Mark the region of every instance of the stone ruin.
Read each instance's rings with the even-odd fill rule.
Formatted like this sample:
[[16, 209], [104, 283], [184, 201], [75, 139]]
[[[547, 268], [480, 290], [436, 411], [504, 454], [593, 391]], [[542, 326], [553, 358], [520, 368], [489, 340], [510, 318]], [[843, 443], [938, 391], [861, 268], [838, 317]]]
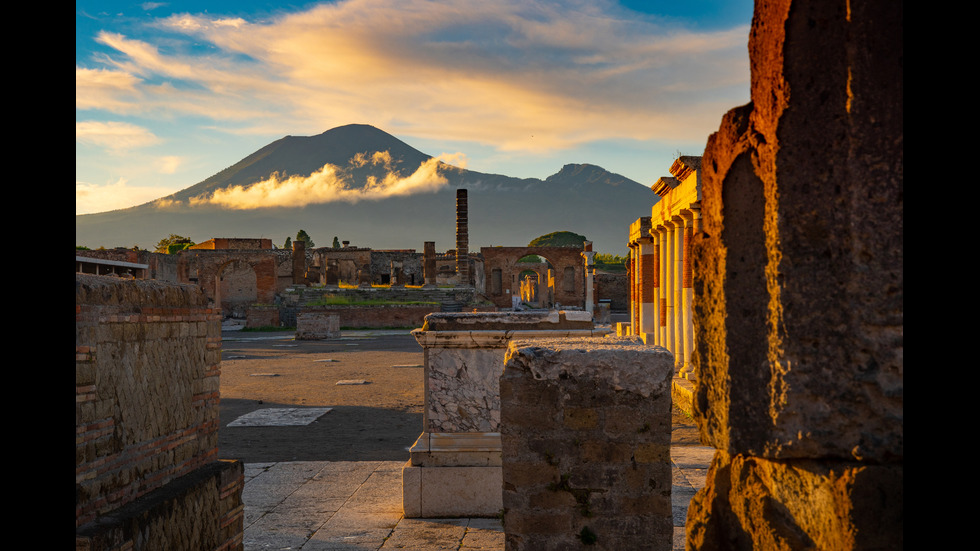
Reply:
[[895, 2], [843, 3], [757, 0], [749, 44], [752, 72], [751, 103], [727, 112], [718, 131], [709, 138], [703, 157], [702, 231], [693, 246], [695, 362], [699, 371], [693, 409], [704, 442], [717, 448], [705, 488], [692, 501], [687, 519], [688, 549], [903, 549], [903, 7]]
[[207, 549], [231, 551], [242, 548], [244, 466], [239, 462], [218, 459], [218, 413], [220, 358], [220, 313], [209, 306], [199, 287], [151, 281], [123, 281], [107, 277], [76, 274], [76, 548], [91, 551], [122, 549]]
[[410, 458], [403, 469], [403, 503], [405, 516], [411, 518], [434, 518], [450, 516], [495, 516], [501, 511], [501, 403], [499, 383], [508, 344], [514, 339], [534, 339], [591, 336], [604, 333], [594, 327], [591, 314], [582, 311], [552, 312], [434, 313], [426, 316], [424, 326], [412, 332], [423, 349], [425, 381], [423, 431], [410, 450]]
[[[903, 549], [903, 9], [901, 3], [810, 3], [788, 0], [757, 0], [749, 44], [752, 72], [751, 103], [727, 112], [701, 157], [701, 228], [691, 239], [693, 345], [688, 349], [695, 374], [693, 409], [704, 442], [717, 449], [704, 487], [691, 502], [687, 522], [687, 549]], [[208, 359], [207, 334], [215, 326], [213, 313], [201, 312], [202, 320], [186, 319], [181, 306], [203, 307], [196, 297], [169, 303], [168, 290], [145, 291], [159, 298], [164, 308], [132, 298], [142, 309], [104, 318], [115, 326], [98, 329], [100, 321], [86, 309], [112, 295], [112, 291], [76, 294], [76, 537], [97, 541], [92, 522], [101, 514], [121, 544], [138, 531], [132, 516], [111, 516], [115, 506], [101, 501], [98, 487], [127, 505], [144, 487], [130, 482], [143, 473], [163, 486], [182, 479], [180, 497], [200, 491], [209, 506], [183, 510], [186, 516], [207, 515], [206, 545], [192, 544], [194, 548], [235, 548], [236, 499], [240, 499], [240, 467], [214, 461], [207, 392], [157, 398], [187, 407], [159, 409], [177, 414], [151, 423], [160, 433], [126, 430], [96, 405], [109, 386], [101, 384], [94, 363], [134, 352], [127, 336], [159, 335], [164, 323], [182, 323]], [[553, 498], [557, 510], [533, 523], [505, 522], [508, 549], [516, 549], [548, 529], [549, 518], [569, 527], [581, 490], [600, 491], [603, 485], [577, 484], [574, 477], [602, 476], [572, 468], [573, 451], [558, 456], [539, 446], [535, 463], [560, 467], [552, 495], [539, 493], [521, 470], [504, 467], [541, 441], [566, 438], [570, 430], [592, 430], [600, 419], [617, 418], [589, 400], [611, 389], [620, 392], [634, 387], [604, 382], [599, 372], [591, 381], [594, 397], [573, 386], [592, 375], [520, 377], [519, 371], [550, 373], [535, 364], [570, 345], [540, 342], [531, 347], [515, 343], [500, 394], [502, 427], [501, 483], [515, 512], [530, 504], [534, 495]], [[195, 437], [177, 465], [138, 453], [142, 445], [189, 428]], [[567, 546], [594, 544], [597, 550], [631, 530], [646, 530], [652, 546], [662, 546], [656, 522], [646, 527], [622, 523], [604, 539], [586, 525]], [[639, 464], [646, 455], [584, 432], [580, 438], [601, 456]], [[520, 415], [508, 424], [510, 407], [539, 406], [539, 438], [519, 435]], [[654, 488], [640, 495], [621, 494], [634, 510], [655, 512], [663, 507]], [[572, 401], [538, 399], [555, 391], [548, 384], [567, 384]], [[100, 342], [89, 330], [121, 331]], [[547, 418], [565, 420], [553, 437]], [[162, 507], [140, 509], [149, 515], [173, 507], [166, 501]], [[207, 375], [213, 369], [203, 364], [187, 372]], [[123, 470], [102, 468], [108, 456]], [[207, 380], [185, 385], [188, 390], [207, 387]], [[124, 325], [132, 320], [146, 326], [136, 331]]]

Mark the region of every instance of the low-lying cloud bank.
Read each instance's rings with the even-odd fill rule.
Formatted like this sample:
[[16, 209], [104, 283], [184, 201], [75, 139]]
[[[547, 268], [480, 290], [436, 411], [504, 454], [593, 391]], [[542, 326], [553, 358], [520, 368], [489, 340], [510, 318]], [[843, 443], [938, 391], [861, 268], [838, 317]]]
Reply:
[[[370, 156], [360, 155], [352, 159], [348, 168], [327, 164], [308, 176], [292, 176], [283, 179], [277, 173], [267, 179], [249, 186], [236, 186], [217, 190], [209, 196], [200, 196], [190, 199], [190, 205], [217, 205], [225, 208], [241, 210], [278, 207], [294, 207], [342, 201], [353, 203], [364, 200], [379, 200], [392, 197], [436, 192], [448, 186], [448, 179], [443, 175], [444, 171], [457, 169], [449, 161], [460, 165], [462, 158], [459, 154], [434, 157], [424, 162], [409, 176], [403, 177], [392, 168], [391, 155], [387, 152], [377, 152]], [[363, 186], [358, 186], [352, 180], [349, 169], [367, 165], [379, 166], [386, 171], [383, 177], [369, 176]]]

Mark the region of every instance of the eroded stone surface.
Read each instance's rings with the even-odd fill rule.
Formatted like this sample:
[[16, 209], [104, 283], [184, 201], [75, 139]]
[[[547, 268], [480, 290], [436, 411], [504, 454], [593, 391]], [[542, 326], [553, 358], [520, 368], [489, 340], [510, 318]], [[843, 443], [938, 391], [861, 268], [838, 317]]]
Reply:
[[507, 550], [580, 549], [585, 543], [597, 549], [672, 549], [673, 534], [670, 451], [670, 379], [673, 372], [673, 357], [664, 349], [645, 345], [637, 338], [579, 338], [511, 342], [501, 382], [501, 423], [504, 523]]

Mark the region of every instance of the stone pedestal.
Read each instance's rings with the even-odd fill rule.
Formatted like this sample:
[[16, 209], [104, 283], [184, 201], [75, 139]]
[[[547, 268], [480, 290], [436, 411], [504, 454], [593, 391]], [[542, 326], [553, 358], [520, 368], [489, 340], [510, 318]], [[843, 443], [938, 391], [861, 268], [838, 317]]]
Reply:
[[670, 384], [674, 361], [671, 353], [659, 346], [645, 346], [640, 338], [606, 338], [515, 340], [510, 345], [500, 383], [504, 525], [507, 551], [586, 549], [619, 550], [668, 550], [672, 548], [671, 477], [670, 450], [671, 428], [671, 399]]
[[502, 508], [499, 380], [508, 343], [515, 338], [530, 339], [596, 335], [590, 312], [552, 312], [436, 313], [427, 316], [424, 328], [412, 332], [424, 350], [425, 380], [425, 406], [423, 432], [410, 450], [410, 459], [403, 469], [403, 505], [406, 518], [432, 518], [452, 516], [496, 516]]

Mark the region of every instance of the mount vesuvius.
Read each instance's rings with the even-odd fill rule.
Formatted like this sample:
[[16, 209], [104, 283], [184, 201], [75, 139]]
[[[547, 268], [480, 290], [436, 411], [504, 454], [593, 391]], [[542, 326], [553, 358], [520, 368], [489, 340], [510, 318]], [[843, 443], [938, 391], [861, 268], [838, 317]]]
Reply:
[[424, 241], [435, 241], [437, 250], [448, 250], [455, 245], [455, 188], [468, 188], [470, 250], [492, 245], [523, 246], [537, 236], [563, 229], [588, 236], [600, 253], [625, 254], [629, 225], [637, 218], [650, 215], [651, 206], [660, 198], [648, 187], [592, 164], [568, 164], [546, 179], [512, 177], [466, 170], [441, 162], [373, 126], [353, 124], [308, 137], [287, 136], [265, 146], [223, 171], [167, 197], [128, 209], [76, 216], [76, 244], [91, 247], [138, 246], [148, 249], [172, 233], [187, 236], [198, 242], [214, 237], [268, 237], [280, 247], [287, 237], [304, 228], [318, 246], [328, 246], [335, 235], [353, 245], [378, 249], [408, 248], [421, 250]]

